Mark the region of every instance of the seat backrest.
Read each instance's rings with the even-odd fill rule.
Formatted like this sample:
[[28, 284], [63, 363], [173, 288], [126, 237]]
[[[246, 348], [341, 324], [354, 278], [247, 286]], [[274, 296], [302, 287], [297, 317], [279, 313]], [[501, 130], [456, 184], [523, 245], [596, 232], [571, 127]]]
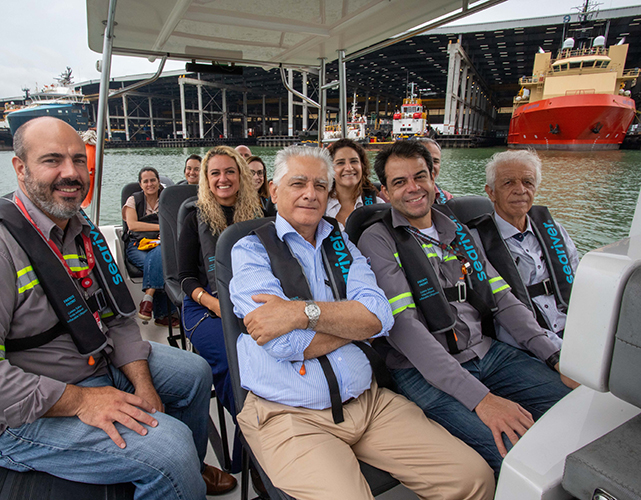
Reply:
[[[120, 207], [121, 211], [127, 200], [131, 196], [137, 192], [142, 190], [138, 182], [132, 182], [127, 184], [122, 188], [121, 195], [121, 200]], [[123, 235], [127, 234], [128, 228], [126, 222], [123, 217]]]
[[193, 196], [184, 200], [179, 209], [177, 219], [177, 237], [179, 238], [184, 224], [187, 216], [191, 211], [196, 209], [197, 196]]
[[[165, 281], [170, 281], [178, 283], [178, 262], [177, 258], [178, 236], [177, 222], [179, 210], [183, 202], [187, 199], [196, 196], [198, 185], [174, 185], [166, 187], [161, 193], [159, 201], [159, 217], [161, 248], [163, 266], [163, 270]], [[175, 302], [178, 297], [169, 297]]]
[[218, 240], [216, 248], [216, 271], [218, 298], [220, 302], [221, 316], [230, 375], [234, 396], [236, 413], [240, 413], [246, 396], [246, 391], [241, 387], [236, 344], [237, 339], [241, 332], [239, 320], [234, 313], [229, 293], [229, 284], [233, 275], [231, 261], [231, 249], [237, 241], [246, 236], [252, 231], [268, 222], [273, 221], [275, 217], [256, 219], [233, 224], [223, 231]]
[[363, 226], [364, 222], [377, 212], [388, 209], [392, 206], [389, 204], [374, 204], [372, 205], [364, 205], [354, 210], [350, 215], [346, 221], [345, 230], [349, 237], [350, 241], [356, 245], [361, 235], [365, 228]]
[[446, 206], [450, 208], [460, 222], [466, 224], [471, 220], [476, 218], [484, 214], [493, 212], [494, 208], [493, 204], [489, 198], [483, 196], [473, 195], [457, 197], [451, 199], [446, 202]]
[[159, 180], [163, 187], [168, 187], [174, 185], [175, 185], [174, 181], [168, 177], [163, 175], [159, 175]]
[[614, 395], [636, 406], [641, 408], [641, 348], [641, 329], [639, 325], [641, 318], [641, 269], [637, 269], [630, 277], [623, 292], [612, 357], [612, 363], [610, 371], [609, 388]]

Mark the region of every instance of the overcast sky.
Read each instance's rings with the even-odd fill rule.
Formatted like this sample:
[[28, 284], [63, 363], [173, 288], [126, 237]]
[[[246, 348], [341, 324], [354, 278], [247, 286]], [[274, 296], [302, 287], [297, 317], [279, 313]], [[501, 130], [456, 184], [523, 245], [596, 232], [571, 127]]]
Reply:
[[[75, 82], [100, 78], [95, 63], [101, 56], [87, 47], [86, 3], [82, 0], [2, 0], [2, 20], [0, 58], [0, 97], [22, 96], [21, 88], [25, 86], [32, 89], [53, 83], [55, 78], [68, 66], [72, 68]], [[571, 8], [582, 4], [581, 0], [509, 0], [504, 3], [489, 9], [465, 20], [463, 24], [521, 18], [525, 16], [534, 17], [577, 12]], [[158, 63], [149, 63], [146, 59], [115, 56], [112, 65], [112, 76], [155, 72]], [[641, 4], [641, 0], [600, 0], [599, 9], [604, 9]], [[184, 62], [167, 62], [167, 70], [184, 68]]]

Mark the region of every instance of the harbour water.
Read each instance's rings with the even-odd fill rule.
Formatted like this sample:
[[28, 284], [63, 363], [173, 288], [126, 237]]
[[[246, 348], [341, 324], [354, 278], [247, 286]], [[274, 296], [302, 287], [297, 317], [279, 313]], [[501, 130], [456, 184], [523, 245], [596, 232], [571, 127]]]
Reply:
[[[574, 240], [581, 254], [593, 249], [613, 242], [628, 235], [641, 185], [641, 151], [614, 151], [584, 152], [540, 151], [543, 167], [543, 180], [534, 203], [548, 206], [556, 219], [564, 225]], [[181, 180], [185, 158], [192, 153], [204, 155], [206, 148], [128, 149], [106, 150], [100, 224], [120, 224], [120, 191], [122, 186], [137, 179], [137, 172], [144, 166], [152, 166], [175, 181]], [[504, 148], [480, 148], [476, 149], [444, 149], [439, 185], [456, 196], [475, 194], [484, 196], [485, 164], [492, 155]], [[12, 191], [18, 186], [11, 162], [13, 152], [0, 152], [0, 195]], [[277, 148], [252, 147], [252, 152], [264, 158], [270, 176]], [[372, 162], [376, 153], [371, 153]]]

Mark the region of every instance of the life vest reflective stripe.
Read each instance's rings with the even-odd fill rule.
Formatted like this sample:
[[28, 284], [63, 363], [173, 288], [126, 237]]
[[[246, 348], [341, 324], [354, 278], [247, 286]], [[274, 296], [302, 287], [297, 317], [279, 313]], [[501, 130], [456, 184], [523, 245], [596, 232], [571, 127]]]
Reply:
[[79, 255], [75, 254], [66, 254], [68, 255], [63, 255], [63, 257], [67, 263], [71, 271], [77, 272], [84, 270], [89, 269], [89, 266], [85, 263], [83, 264]]
[[[253, 234], [257, 236], [265, 248], [269, 257], [272, 273], [280, 281], [284, 294], [291, 300], [313, 300], [313, 296], [303, 269], [299, 262], [292, 253], [288, 245], [278, 237], [274, 223], [270, 221], [264, 225], [254, 230]], [[330, 235], [323, 240], [321, 251], [323, 259], [323, 265], [328, 278], [333, 295], [336, 301], [345, 300], [347, 296], [347, 281], [349, 270], [353, 259], [336, 220], [329, 217], [323, 218], [333, 226]], [[317, 357], [327, 380], [330, 391], [330, 397], [334, 422], [338, 424], [344, 421], [341, 396], [338, 390], [338, 384], [335, 373], [326, 355]], [[355, 345], [361, 349], [369, 361], [379, 387], [393, 388], [392, 378], [386, 368], [383, 360], [367, 342], [353, 341]], [[240, 321], [241, 330], [245, 325]]]
[[[102, 350], [108, 341], [102, 329], [98, 324], [84, 298], [62, 263], [41, 236], [12, 201], [4, 197], [0, 201], [0, 220], [26, 254], [31, 264], [19, 271], [23, 273], [18, 279], [32, 280], [23, 286], [34, 288], [33, 280], [29, 273], [34, 273], [48, 300], [65, 331], [70, 334], [80, 354], [89, 356]], [[97, 264], [94, 268], [94, 272], [109, 303], [109, 307], [124, 315], [135, 315], [136, 308], [119, 271], [102, 235], [82, 211], [81, 213], [90, 224], [92, 245]], [[37, 334], [25, 339], [17, 339], [21, 349], [37, 347], [41, 344]], [[49, 336], [47, 342], [55, 337]]]
[[16, 285], [18, 289], [19, 294], [23, 293], [39, 284], [39, 281], [35, 272], [34, 271], [32, 266], [28, 266], [24, 268], [17, 271]]
[[510, 288], [510, 287], [507, 283], [501, 276], [497, 276], [497, 277], [489, 279], [488, 281], [491, 286], [492, 290], [492, 293], [495, 294], [503, 290], [511, 289]]
[[4, 360], [5, 358], [5, 347], [4, 345], [0, 345], [0, 360]]

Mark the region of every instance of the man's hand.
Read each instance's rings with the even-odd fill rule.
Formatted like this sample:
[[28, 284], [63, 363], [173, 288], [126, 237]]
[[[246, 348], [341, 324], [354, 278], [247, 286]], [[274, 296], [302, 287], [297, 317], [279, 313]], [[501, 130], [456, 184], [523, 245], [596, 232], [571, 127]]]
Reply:
[[264, 303], [245, 316], [244, 323], [248, 332], [255, 341], [261, 346], [274, 339], [295, 329], [304, 328], [307, 326], [307, 317], [304, 312], [305, 303], [301, 301], [288, 301], [274, 295], [264, 294], [259, 294], [251, 297], [256, 303]]
[[511, 401], [492, 394], [488, 393], [479, 403], [474, 410], [485, 425], [489, 427], [494, 437], [498, 449], [502, 457], [506, 457], [507, 451], [503, 441], [502, 434], [505, 433], [512, 444], [515, 445], [520, 437], [534, 424], [531, 414], [519, 405]]
[[144, 436], [148, 431], [142, 424], [154, 427], [158, 426], [158, 421], [148, 414], [156, 411], [152, 405], [139, 396], [118, 390], [111, 386], [97, 387], [81, 387], [68, 384], [63, 394], [56, 404], [50, 408], [44, 417], [63, 417], [76, 416], [85, 424], [102, 429], [121, 449], [127, 445], [113, 424], [117, 422]]
[[140, 397], [146, 402], [155, 410], [164, 413], [164, 406], [159, 395], [153, 385], [149, 384], [147, 385], [141, 385], [136, 387], [134, 394]]
[[561, 381], [568, 387], [573, 390], [580, 386], [580, 384], [573, 380], [568, 377], [567, 377], [560, 372], [560, 366], [558, 362], [554, 367], [556, 371], [560, 374]]

